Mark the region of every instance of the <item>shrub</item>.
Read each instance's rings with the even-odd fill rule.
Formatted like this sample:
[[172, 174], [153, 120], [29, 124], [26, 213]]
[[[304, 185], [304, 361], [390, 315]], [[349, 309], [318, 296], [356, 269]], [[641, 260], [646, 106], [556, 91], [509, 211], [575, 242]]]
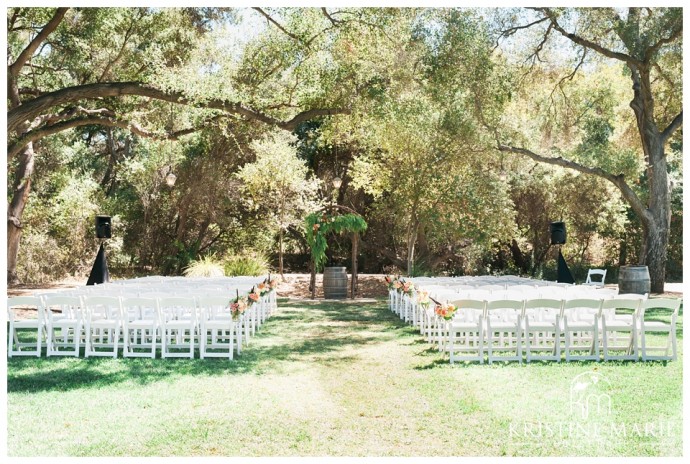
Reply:
[[69, 254], [62, 248], [61, 248], [56, 240], [48, 235], [40, 232], [32, 231], [32, 233], [28, 233], [23, 236], [20, 251], [17, 270], [18, 275], [21, 281], [28, 284], [39, 284], [59, 280], [66, 277], [65, 262], [69, 260]]
[[216, 259], [215, 255], [209, 255], [198, 260], [192, 261], [190, 265], [186, 267], [183, 273], [186, 277], [220, 277], [225, 276], [222, 262]]
[[267, 273], [269, 267], [267, 259], [264, 255], [255, 253], [250, 254], [244, 254], [231, 257], [227, 259], [224, 266], [226, 276], [258, 276]]

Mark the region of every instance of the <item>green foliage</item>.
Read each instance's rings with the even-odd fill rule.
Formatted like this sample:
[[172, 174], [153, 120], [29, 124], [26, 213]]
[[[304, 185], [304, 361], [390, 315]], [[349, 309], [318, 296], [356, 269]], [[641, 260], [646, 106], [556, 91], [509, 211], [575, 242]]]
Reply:
[[224, 267], [225, 275], [230, 276], [258, 276], [267, 274], [269, 270], [269, 266], [267, 258], [263, 254], [254, 252], [252, 253], [244, 253], [227, 258], [224, 263]]
[[[624, 66], [603, 64], [590, 53], [573, 77], [563, 80], [580, 62], [570, 49], [545, 43], [537, 60], [522, 59], [535, 48], [528, 42], [543, 38], [546, 22], [511, 35], [496, 49], [494, 32], [538, 13], [521, 9], [490, 10], [406, 8], [329, 9], [333, 22], [318, 8], [267, 8], [284, 31], [253, 10], [202, 8], [73, 8], [18, 78], [23, 98], [79, 84], [136, 80], [166, 91], [181, 91], [193, 105], [178, 105], [152, 100], [143, 105], [137, 97], [84, 100], [77, 103], [89, 110], [104, 108], [148, 130], [159, 138], [140, 137], [127, 130], [91, 125], [47, 137], [38, 144], [30, 202], [25, 210], [19, 272], [24, 281], [44, 280], [87, 271], [97, 245], [91, 227], [94, 213], [112, 214], [118, 236], [109, 244], [109, 259], [117, 269], [176, 273], [200, 259], [200, 253], [224, 256], [249, 249], [272, 254], [280, 237], [288, 254], [309, 249], [323, 266], [327, 235], [354, 228], [367, 229], [366, 265], [371, 272], [393, 265], [417, 273], [537, 272], [548, 256], [548, 221], [565, 218], [569, 228], [568, 252], [580, 263], [616, 263], [626, 242], [629, 261], [635, 259], [642, 232], [640, 222], [623, 210], [618, 192], [597, 180], [534, 168], [534, 163], [496, 154], [496, 127], [502, 141], [623, 175], [646, 203], [648, 195], [644, 159], [630, 106], [630, 78]], [[639, 49], [625, 45], [639, 40], [642, 46], [668, 37], [683, 10], [652, 8], [639, 11], [643, 21], [617, 22], [609, 9], [558, 9], [568, 27], [636, 54]], [[682, 43], [663, 45], [651, 58], [661, 69], [652, 82], [660, 99], [654, 110], [662, 129], [682, 108]], [[287, 131], [238, 117], [216, 119], [221, 112], [199, 107], [216, 97], [262, 113], [262, 118], [286, 121], [310, 108], [347, 108], [351, 114], [322, 116], [302, 122], [295, 137]], [[53, 14], [54, 8], [8, 8], [8, 55], [15, 58]], [[679, 130], [671, 139], [673, 180], [670, 262], [682, 275], [682, 142]], [[311, 216], [332, 193], [329, 184], [338, 163], [343, 184], [337, 201], [363, 213], [350, 224], [329, 223]], [[169, 132], [202, 127], [199, 131], [172, 141], [159, 140]], [[171, 168], [178, 177], [174, 189], [166, 186], [163, 179]], [[515, 241], [523, 259], [515, 259], [507, 245]], [[75, 110], [71, 105], [50, 109], [56, 114]], [[242, 270], [241, 258], [232, 273], [260, 272]], [[18, 161], [7, 164], [10, 180]], [[508, 182], [498, 177], [502, 170], [510, 174]]]
[[331, 212], [319, 212], [308, 215], [305, 219], [305, 232], [307, 241], [311, 250], [312, 260], [318, 273], [325, 262], [327, 245], [326, 236], [330, 233], [340, 234], [344, 232], [359, 233], [366, 231], [367, 227], [367, 223], [360, 215], [351, 213], [343, 214], [339, 214]]
[[192, 261], [183, 271], [184, 276], [189, 277], [220, 277], [225, 276], [223, 263], [217, 259], [215, 255], [211, 254], [204, 257], [199, 260]]

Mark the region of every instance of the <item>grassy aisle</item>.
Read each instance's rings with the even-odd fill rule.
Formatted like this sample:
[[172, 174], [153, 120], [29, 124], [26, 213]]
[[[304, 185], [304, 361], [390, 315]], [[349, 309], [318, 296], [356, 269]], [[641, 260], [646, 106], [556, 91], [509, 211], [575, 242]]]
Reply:
[[[428, 456], [495, 455], [680, 455], [682, 448], [682, 363], [577, 363], [517, 365], [449, 365], [445, 357], [422, 341], [419, 335], [392, 315], [383, 303], [360, 304], [294, 302], [281, 302], [278, 314], [269, 320], [237, 360], [111, 359], [8, 359], [8, 452], [10, 456], [213, 455], [283, 456], [288, 455], [415, 455]], [[611, 414], [592, 413], [586, 421], [571, 414], [569, 396], [574, 376], [594, 369], [607, 383], [605, 392], [611, 400]]]

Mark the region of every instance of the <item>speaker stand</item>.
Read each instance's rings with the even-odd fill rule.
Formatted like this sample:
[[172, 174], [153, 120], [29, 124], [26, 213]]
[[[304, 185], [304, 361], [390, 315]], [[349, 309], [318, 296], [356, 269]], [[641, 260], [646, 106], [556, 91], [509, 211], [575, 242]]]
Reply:
[[570, 270], [561, 252], [561, 247], [559, 244], [558, 248], [557, 269], [557, 282], [561, 283], [565, 283], [574, 284], [575, 281]]
[[109, 273], [107, 263], [105, 250], [104, 241], [101, 242], [98, 253], [86, 285], [90, 285], [101, 284], [109, 282]]

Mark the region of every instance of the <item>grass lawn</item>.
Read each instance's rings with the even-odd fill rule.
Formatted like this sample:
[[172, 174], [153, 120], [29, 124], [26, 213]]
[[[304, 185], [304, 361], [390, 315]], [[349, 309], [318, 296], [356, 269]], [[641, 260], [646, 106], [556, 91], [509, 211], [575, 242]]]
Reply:
[[[537, 455], [679, 456], [682, 452], [682, 357], [677, 362], [617, 363], [545, 363], [493, 365], [449, 364], [446, 357], [425, 343], [417, 332], [388, 311], [385, 302], [368, 303], [280, 301], [278, 313], [268, 321], [236, 360], [17, 358], [8, 359], [8, 455], [13, 456], [179, 456], [198, 455], [251, 456], [323, 455], [340, 456], [418, 456]], [[570, 411], [570, 390], [575, 376], [594, 370], [607, 381], [600, 391], [611, 399], [611, 413], [594, 412], [585, 420]]]

